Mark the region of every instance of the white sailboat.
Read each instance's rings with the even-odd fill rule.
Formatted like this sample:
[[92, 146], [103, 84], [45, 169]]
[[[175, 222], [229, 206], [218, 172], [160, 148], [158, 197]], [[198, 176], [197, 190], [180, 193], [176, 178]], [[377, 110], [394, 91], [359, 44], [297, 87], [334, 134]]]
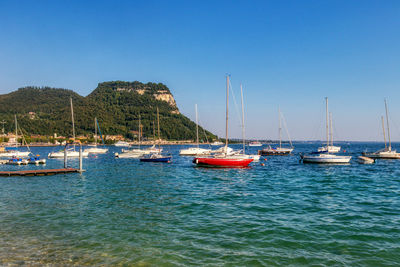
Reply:
[[[309, 163], [328, 164], [344, 164], [349, 163], [352, 157], [350, 156], [344, 156], [332, 154], [328, 151], [326, 151], [320, 152], [322, 151], [314, 153], [307, 155], [301, 155], [301, 160], [302, 158], [303, 163]], [[326, 131], [327, 143], [329, 146], [329, 129], [328, 106], [328, 99], [327, 97], [325, 98], [326, 102]]]
[[366, 152], [363, 153], [364, 156], [375, 159], [400, 159], [400, 153], [396, 153], [398, 152], [396, 150], [392, 150], [391, 143], [390, 132], [389, 121], [387, 103], [386, 99], [384, 101], [385, 103], [385, 107], [387, 124], [388, 144], [387, 146], [386, 138], [384, 122], [384, 120], [383, 116], [381, 117], [382, 123], [382, 127], [385, 145], [385, 148], [375, 152], [370, 153]]
[[197, 104], [195, 104], [196, 120], [196, 147], [192, 147], [185, 149], [180, 150], [179, 155], [184, 156], [190, 156], [209, 155], [211, 152], [211, 150], [209, 149], [200, 148], [199, 145], [199, 140], [198, 121], [198, 115]]
[[[161, 152], [162, 148], [156, 148], [155, 144], [151, 147], [143, 149], [141, 147], [142, 126], [141, 121], [141, 117], [139, 113], [138, 137], [139, 145], [138, 149], [134, 149], [126, 150], [122, 149], [122, 153], [115, 153], [115, 157], [120, 158], [139, 158], [145, 155], [147, 155], [153, 153], [157, 153]], [[154, 129], [154, 125], [153, 123], [153, 127]]]
[[[75, 144], [74, 147], [71, 148], [67, 150], [67, 156], [68, 158], [79, 157], [80, 152], [75, 150]], [[73, 107], [72, 98], [70, 98], [71, 114], [72, 121], [73, 139], [74, 144], [75, 142], [75, 133], [74, 120], [74, 116]], [[62, 151], [54, 152], [48, 154], [48, 157], [51, 158], [64, 158], [64, 155], [65, 153], [63, 149]], [[89, 153], [86, 151], [82, 151], [82, 156], [84, 157], [88, 157]]]
[[[237, 156], [249, 159], [253, 159], [253, 161], [259, 161], [261, 155], [253, 154], [246, 154], [245, 151], [245, 126], [244, 109], [243, 90], [242, 85], [240, 85], [241, 93], [241, 97], [242, 115], [242, 133], [243, 149], [242, 154]], [[261, 143], [260, 144], [261, 146]]]
[[[104, 154], [108, 152], [108, 148], [102, 147], [98, 147], [97, 136], [97, 128], [99, 128], [100, 135], [101, 133], [100, 128], [98, 122], [96, 117], [94, 120], [95, 130], [95, 134], [94, 136], [95, 142], [96, 143], [89, 148], [85, 149], [85, 152], [87, 152], [91, 154]], [[104, 142], [102, 137], [101, 137], [103, 145], [104, 147]]]
[[318, 148], [318, 152], [322, 152], [327, 151], [330, 153], [338, 153], [341, 149], [341, 147], [339, 146], [334, 146], [333, 143], [333, 135], [332, 118], [332, 113], [329, 113], [329, 119], [330, 123], [329, 132], [329, 140], [326, 146], [320, 147]]
[[290, 147], [282, 147], [282, 121], [281, 123], [282, 118], [282, 114], [280, 110], [280, 108], [278, 108], [279, 124], [279, 147], [274, 148], [270, 146], [261, 150], [259, 150], [259, 154], [262, 155], [289, 155], [294, 150], [290, 136], [287, 128], [285, 123], [284, 123], [287, 135], [290, 143]]
[[17, 118], [15, 114], [15, 149], [13, 150], [6, 150], [0, 151], [0, 157], [8, 157], [8, 158], [12, 157], [16, 158], [15, 157], [19, 158], [20, 157], [25, 157], [27, 156], [32, 152], [28, 151], [19, 151], [18, 148], [18, 127]]

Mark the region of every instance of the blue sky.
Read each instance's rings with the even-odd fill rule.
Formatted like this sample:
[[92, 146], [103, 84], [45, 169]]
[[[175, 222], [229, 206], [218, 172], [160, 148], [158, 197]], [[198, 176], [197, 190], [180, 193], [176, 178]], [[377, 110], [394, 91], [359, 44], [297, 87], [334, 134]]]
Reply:
[[[400, 1], [102, 1], [0, 1], [0, 93], [6, 93], [28, 85], [70, 88], [83, 95], [89, 94], [99, 82], [114, 80], [163, 82], [171, 89], [182, 113], [194, 119], [194, 103], [198, 104], [201, 124], [219, 135], [224, 135], [225, 103], [225, 75], [230, 72], [233, 86], [238, 102], [240, 97], [239, 84], [243, 84], [245, 96], [247, 136], [253, 138], [277, 138], [277, 110], [279, 105], [285, 116], [292, 138], [297, 140], [324, 139], [324, 97], [328, 95], [334, 120], [334, 138], [344, 140], [382, 140], [380, 116], [384, 114], [383, 98], [388, 97], [393, 140], [400, 140]], [[239, 119], [232, 100], [230, 128], [231, 137], [241, 137]]]

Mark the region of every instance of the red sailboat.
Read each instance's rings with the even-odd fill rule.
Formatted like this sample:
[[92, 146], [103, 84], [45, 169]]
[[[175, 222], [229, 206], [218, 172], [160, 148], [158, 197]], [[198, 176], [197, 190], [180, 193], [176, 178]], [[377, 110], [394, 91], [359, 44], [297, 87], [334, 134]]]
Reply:
[[242, 155], [228, 155], [228, 118], [229, 96], [229, 74], [227, 77], [227, 88], [226, 111], [226, 140], [225, 146], [224, 153], [210, 157], [197, 157], [193, 159], [193, 163], [200, 167], [209, 167], [230, 168], [243, 168], [248, 166], [253, 160], [253, 159], [245, 157]]

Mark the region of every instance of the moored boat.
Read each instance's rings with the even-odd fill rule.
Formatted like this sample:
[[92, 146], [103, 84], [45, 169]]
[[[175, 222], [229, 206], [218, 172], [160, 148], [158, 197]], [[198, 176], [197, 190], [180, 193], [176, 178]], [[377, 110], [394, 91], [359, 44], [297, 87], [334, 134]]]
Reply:
[[308, 163], [327, 164], [344, 164], [349, 163], [352, 157], [350, 156], [345, 156], [337, 155], [326, 153], [321, 153], [319, 154], [301, 155], [301, 159], [303, 163]]
[[227, 76], [226, 81], [226, 134], [224, 152], [226, 153], [218, 154], [213, 156], [207, 157], [197, 157], [193, 159], [193, 163], [200, 167], [206, 167], [229, 168], [241, 168], [246, 167], [254, 160], [251, 158], [244, 158], [237, 155], [232, 156], [228, 155], [228, 114], [229, 108], [228, 110], [229, 104], [229, 91], [230, 85], [229, 80], [229, 76]]
[[114, 146], [119, 147], [129, 147], [130, 145], [128, 142], [124, 141], [119, 141], [115, 143]]
[[363, 156], [359, 156], [358, 158], [358, 162], [361, 164], [371, 164], [375, 163], [375, 159]]
[[262, 143], [258, 141], [253, 141], [249, 143], [248, 146], [253, 147], [258, 147], [262, 146]]
[[385, 114], [386, 112], [387, 129], [388, 143], [387, 145], [385, 129], [384, 120], [383, 116], [381, 117], [383, 134], [384, 138], [385, 148], [377, 151], [375, 152], [363, 152], [362, 154], [367, 157], [375, 159], [400, 159], [400, 155], [397, 151], [392, 149], [391, 143], [390, 130], [389, 123], [388, 110], [387, 103], [386, 99], [384, 100], [385, 106]]

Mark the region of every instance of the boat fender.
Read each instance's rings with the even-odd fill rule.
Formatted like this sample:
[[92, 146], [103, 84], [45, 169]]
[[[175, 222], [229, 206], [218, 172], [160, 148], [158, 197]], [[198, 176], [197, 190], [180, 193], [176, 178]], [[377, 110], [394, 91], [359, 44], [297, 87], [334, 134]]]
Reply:
[[119, 154], [117, 153], [115, 153], [115, 157], [118, 158], [119, 156]]

